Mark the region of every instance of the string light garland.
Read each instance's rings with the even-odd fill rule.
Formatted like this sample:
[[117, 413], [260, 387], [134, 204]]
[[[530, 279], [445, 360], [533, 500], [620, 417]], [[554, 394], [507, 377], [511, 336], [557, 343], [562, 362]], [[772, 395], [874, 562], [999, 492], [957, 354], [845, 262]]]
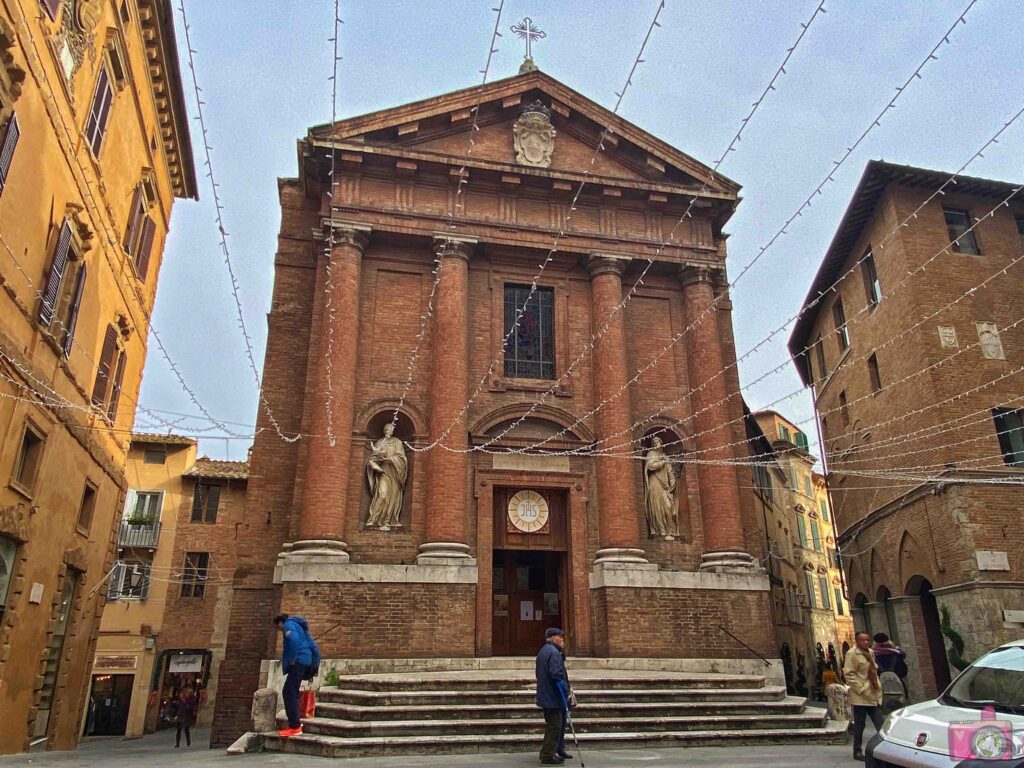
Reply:
[[[326, 284], [324, 289], [326, 294], [325, 311], [328, 319], [327, 326], [326, 378], [325, 419], [327, 438], [330, 447], [335, 447], [333, 370], [335, 314], [333, 272], [333, 253], [335, 242], [333, 219], [334, 204], [333, 200], [336, 168], [336, 152], [331, 148], [327, 195], [329, 203], [330, 219], [327, 226], [328, 233], [324, 250], [325, 272]], [[340, 0], [333, 0], [333, 35], [327, 40], [333, 44], [331, 84], [331, 122], [332, 128], [337, 121], [337, 86], [338, 74], [340, 26], [344, 23], [340, 17]]]
[[[443, 441], [472, 405], [480, 394], [496, 368], [510, 339], [517, 331], [528, 306], [536, 292], [540, 279], [558, 252], [559, 245], [572, 221], [572, 214], [577, 208], [577, 204], [591, 174], [597, 158], [604, 149], [604, 142], [612, 130], [607, 125], [602, 131], [588, 165], [584, 168], [581, 179], [552, 244], [531, 281], [529, 291], [521, 306], [517, 306], [513, 322], [503, 338], [500, 347], [502, 352], [490, 362], [485, 373], [461, 410], [435, 440], [424, 446], [416, 446], [409, 442], [405, 444], [415, 452], [429, 451], [440, 445], [446, 448]], [[660, 26], [658, 19], [665, 6], [665, 0], [659, 0], [655, 14], [649, 26], [621, 91], [616, 92], [617, 100], [612, 111], [612, 116], [617, 115], [626, 93], [633, 83], [633, 78], [639, 65], [644, 62], [643, 54], [655, 28]]]
[[[179, 0], [179, 10], [181, 14], [187, 53], [187, 57], [196, 103], [196, 119], [200, 128], [205, 157], [206, 176], [209, 180], [216, 214], [215, 221], [218, 227], [220, 239], [219, 243], [228, 273], [231, 291], [245, 347], [246, 357], [257, 386], [259, 400], [270, 423], [279, 438], [289, 443], [297, 442], [301, 435], [288, 435], [283, 432], [264, 393], [260, 374], [256, 364], [250, 336], [246, 326], [239, 293], [239, 284], [236, 277], [228, 242], [228, 232], [225, 226], [223, 204], [220, 197], [219, 185], [215, 179], [211, 147], [203, 108], [205, 104], [199, 85], [195, 63], [196, 50], [191, 42], [191, 26], [188, 19], [184, 0]], [[154, 337], [163, 351], [163, 345], [153, 328]]]
[[504, 0], [500, 0], [498, 6], [491, 9], [496, 15], [484, 67], [479, 72], [483, 78], [476, 92], [476, 104], [469, 110], [472, 117], [468, 133], [467, 146], [458, 175], [457, 187], [446, 217], [446, 235], [441, 248], [435, 248], [435, 256], [431, 287], [428, 295], [427, 308], [420, 318], [420, 324], [407, 366], [406, 380], [392, 415], [391, 424], [393, 428], [397, 425], [400, 413], [404, 407], [413, 383], [422, 345], [426, 335], [427, 324], [432, 317], [434, 302], [441, 275], [443, 251], [451, 245], [453, 233], [456, 227], [455, 221], [456, 213], [461, 213], [464, 208], [463, 196], [468, 179], [467, 166], [476, 144], [475, 135], [479, 130], [479, 112], [482, 102], [484, 88], [487, 82], [494, 54], [499, 50], [496, 46], [497, 38], [502, 37], [499, 29], [504, 6]]
[[[76, 149], [75, 135], [67, 122], [54, 94], [50, 92], [41, 92], [42, 96], [48, 106], [48, 113], [53, 121], [63, 132], [66, 145], [63, 149], [66, 158], [73, 163], [72, 172], [77, 168], [80, 179], [79, 190], [86, 206], [91, 206], [93, 223], [102, 229], [110, 249], [100, 248], [103, 257], [115, 278], [123, 303], [130, 315], [136, 308], [143, 314], [146, 328], [156, 333], [151, 314], [147, 308], [139, 286], [126, 268], [125, 260], [117, 261], [113, 259], [112, 252], [120, 252], [119, 240], [111, 222], [114, 217], [108, 208], [104, 213], [105, 202], [93, 192], [90, 177]], [[20, 39], [28, 39], [32, 47], [22, 49], [31, 54], [32, 64], [39, 71], [45, 70], [38, 52], [39, 44], [24, 17], [20, 16], [15, 21]], [[218, 423], [200, 403], [175, 364], [159, 338], [158, 347], [174, 373], [180, 385], [193, 403], [212, 423]], [[128, 300], [122, 280], [128, 283], [127, 291], [133, 295], [134, 302]], [[76, 132], [83, 145], [87, 144], [82, 130]]]
[[738, 276], [721, 291], [698, 317], [681, 331], [673, 336], [648, 364], [640, 368], [635, 376], [591, 410], [576, 420], [573, 424], [546, 438], [542, 445], [570, 432], [608, 404], [619, 397], [638, 381], [641, 376], [655, 366], [662, 357], [693, 329], [702, 324], [705, 320], [729, 294], [729, 290], [734, 288], [772, 246], [788, 233], [788, 227], [808, 209], [812, 206], [814, 199], [822, 194], [825, 187], [834, 181], [836, 173], [852, 155], [856, 149], [876, 127], [880, 127], [882, 119], [890, 109], [894, 109], [898, 99], [915, 80], [922, 79], [921, 73], [930, 61], [937, 60], [936, 52], [944, 45], [950, 44], [950, 39], [957, 26], [966, 23], [966, 16], [978, 0], [972, 0], [952, 25], [902, 85], [897, 88], [895, 94], [840, 158], [832, 163], [832, 167], [807, 198], [748, 263], [741, 270]]
[[714, 162], [700, 189], [690, 197], [687, 207], [665, 240], [656, 247], [654, 254], [647, 259], [647, 263], [622, 300], [613, 309], [600, 328], [582, 348], [576, 357], [559, 376], [531, 405], [528, 411], [505, 427], [500, 433], [488, 439], [480, 448], [486, 448], [505, 437], [528, 418], [553, 394], [559, 390], [563, 379], [571, 376], [576, 367], [587, 357], [598, 341], [610, 328], [613, 319], [631, 300], [638, 288], [644, 284], [645, 277], [663, 251], [675, 242], [675, 232], [685, 219], [692, 218], [691, 212], [698, 199], [702, 198], [718, 174], [718, 170], [740, 141], [743, 133], [769, 93], [776, 90], [775, 86], [779, 78], [787, 72], [785, 68], [817, 17], [826, 12], [824, 0], [821, 1], [807, 21], [801, 24], [801, 30], [794, 44], [788, 48], [785, 57], [748, 113], [741, 121], [739, 128], [720, 157]]

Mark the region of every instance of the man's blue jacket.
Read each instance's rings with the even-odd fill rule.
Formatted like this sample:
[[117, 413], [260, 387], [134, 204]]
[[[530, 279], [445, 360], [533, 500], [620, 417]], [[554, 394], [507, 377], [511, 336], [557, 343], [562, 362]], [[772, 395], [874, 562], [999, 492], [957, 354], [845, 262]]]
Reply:
[[281, 662], [285, 674], [293, 663], [302, 666], [311, 666], [320, 662], [320, 652], [309, 633], [307, 621], [301, 616], [291, 616], [283, 623], [283, 650]]
[[568, 676], [562, 652], [553, 642], [548, 640], [537, 655], [536, 662], [537, 694], [536, 699], [538, 707], [549, 709], [567, 709]]

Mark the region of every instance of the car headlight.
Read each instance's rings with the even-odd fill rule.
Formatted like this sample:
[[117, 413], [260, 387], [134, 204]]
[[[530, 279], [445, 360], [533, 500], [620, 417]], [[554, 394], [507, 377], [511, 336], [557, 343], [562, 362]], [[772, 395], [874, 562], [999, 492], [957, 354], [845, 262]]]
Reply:
[[893, 726], [895, 725], [895, 721], [901, 716], [903, 709], [898, 709], [888, 715], [878, 733], [882, 739], [886, 739]]

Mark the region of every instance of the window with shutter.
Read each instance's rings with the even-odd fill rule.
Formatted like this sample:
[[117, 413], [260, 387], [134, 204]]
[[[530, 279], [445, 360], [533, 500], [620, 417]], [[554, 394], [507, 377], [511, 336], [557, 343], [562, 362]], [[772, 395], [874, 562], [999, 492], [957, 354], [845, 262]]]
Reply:
[[136, 272], [140, 281], [145, 282], [148, 270], [148, 266], [155, 236], [156, 227], [154, 221], [148, 216], [144, 216], [141, 230], [142, 230], [138, 252], [136, 256]]
[[38, 318], [43, 325], [47, 326], [51, 324], [60, 294], [60, 290], [69, 257], [72, 236], [70, 224], [66, 220], [60, 231], [50, 268], [42, 295]]
[[98, 156], [104, 139], [113, 98], [113, 91], [107, 71], [105, 66], [100, 69], [86, 127], [86, 139], [94, 155]]
[[12, 163], [16, 146], [20, 137], [20, 129], [16, 114], [12, 114], [6, 128], [3, 141], [0, 145], [0, 194], [3, 193]]
[[64, 324], [66, 333], [63, 343], [63, 351], [65, 358], [69, 357], [73, 343], [75, 331], [87, 273], [87, 268], [84, 263], [79, 270], [74, 291], [68, 310], [67, 320]]
[[137, 244], [142, 220], [146, 210], [145, 205], [145, 198], [141, 182], [135, 189], [131, 205], [124, 239], [123, 243], [123, 247], [126, 253], [133, 254], [137, 251]]
[[118, 332], [113, 325], [108, 325], [106, 332], [99, 362], [92, 397], [93, 404], [99, 407], [103, 406], [106, 401], [112, 370], [118, 350], [117, 343]]
[[124, 351], [120, 351], [118, 358], [111, 395], [107, 409], [107, 417], [111, 423], [116, 422], [117, 413], [121, 392], [124, 373], [126, 362], [126, 355]]

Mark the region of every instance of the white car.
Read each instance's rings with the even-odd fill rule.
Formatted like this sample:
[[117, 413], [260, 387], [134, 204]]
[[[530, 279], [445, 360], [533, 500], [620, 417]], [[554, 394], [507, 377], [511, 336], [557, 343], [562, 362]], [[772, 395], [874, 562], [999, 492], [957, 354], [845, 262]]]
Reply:
[[1024, 639], [1003, 645], [984, 655], [964, 670], [938, 698], [896, 710], [888, 717], [879, 733], [867, 744], [866, 765], [871, 768], [1024, 768]]

